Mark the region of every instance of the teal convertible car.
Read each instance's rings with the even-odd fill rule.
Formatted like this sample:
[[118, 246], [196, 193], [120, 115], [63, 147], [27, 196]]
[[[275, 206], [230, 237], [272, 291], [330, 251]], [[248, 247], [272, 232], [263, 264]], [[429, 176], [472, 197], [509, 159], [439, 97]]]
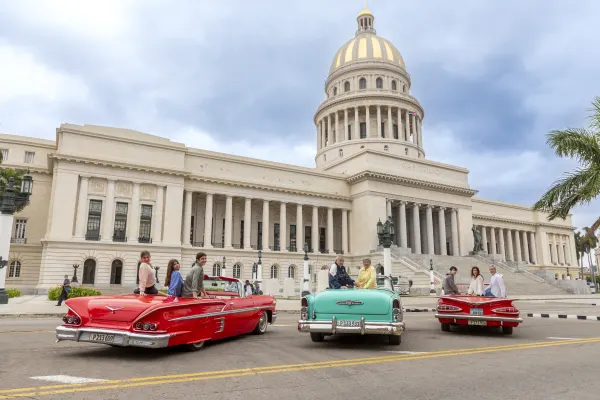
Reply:
[[322, 342], [325, 336], [341, 334], [374, 335], [387, 335], [390, 344], [398, 346], [401, 342], [401, 335], [405, 328], [400, 292], [394, 291], [392, 278], [387, 276], [377, 276], [377, 289], [360, 289], [356, 288], [342, 289], [330, 289], [314, 294], [305, 295], [301, 300], [301, 318], [298, 323], [298, 332], [308, 332], [313, 342]]

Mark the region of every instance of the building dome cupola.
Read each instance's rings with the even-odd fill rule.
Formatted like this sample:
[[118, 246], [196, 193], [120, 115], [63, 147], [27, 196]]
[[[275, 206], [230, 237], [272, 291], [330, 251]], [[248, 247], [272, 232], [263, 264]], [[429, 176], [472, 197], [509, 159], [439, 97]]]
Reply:
[[366, 7], [357, 15], [358, 28], [356, 32], [357, 37], [360, 33], [368, 32], [376, 34], [374, 27], [374, 17], [372, 13]]

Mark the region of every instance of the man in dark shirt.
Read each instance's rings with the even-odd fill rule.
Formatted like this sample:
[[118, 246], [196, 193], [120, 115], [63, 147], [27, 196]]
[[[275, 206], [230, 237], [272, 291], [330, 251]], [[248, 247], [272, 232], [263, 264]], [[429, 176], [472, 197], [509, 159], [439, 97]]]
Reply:
[[454, 276], [455, 276], [457, 272], [457, 268], [453, 266], [450, 268], [450, 272], [446, 275], [446, 277], [443, 282], [443, 289], [444, 295], [459, 295], [461, 294], [459, 290], [454, 281]]
[[64, 275], [64, 279], [62, 287], [61, 293], [58, 299], [58, 304], [55, 305], [57, 306], [61, 306], [63, 301], [67, 299], [68, 299], [69, 292], [71, 291], [70, 280], [68, 279], [68, 275]]

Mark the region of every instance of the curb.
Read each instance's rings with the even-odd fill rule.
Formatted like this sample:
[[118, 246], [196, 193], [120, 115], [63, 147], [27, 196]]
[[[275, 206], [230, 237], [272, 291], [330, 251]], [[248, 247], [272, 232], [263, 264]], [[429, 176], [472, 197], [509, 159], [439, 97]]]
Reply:
[[21, 313], [19, 314], [0, 314], [0, 319], [11, 318], [61, 318], [66, 314], [64, 313], [40, 314], [33, 314]]
[[402, 312], [435, 312], [438, 310], [435, 308], [407, 308], [402, 310], [404, 311]]
[[600, 316], [589, 316], [577, 315], [555, 314], [539, 314], [529, 313], [528, 312], [527, 317], [538, 318], [544, 318], [565, 319], [588, 320], [593, 320], [600, 321]]

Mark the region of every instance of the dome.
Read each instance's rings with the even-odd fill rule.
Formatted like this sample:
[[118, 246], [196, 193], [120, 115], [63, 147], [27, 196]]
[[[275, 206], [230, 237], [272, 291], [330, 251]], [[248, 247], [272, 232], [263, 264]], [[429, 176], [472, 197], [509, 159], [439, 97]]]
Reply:
[[390, 63], [401, 68], [405, 69], [404, 61], [398, 49], [389, 41], [377, 35], [373, 27], [374, 17], [370, 10], [364, 9], [359, 14], [357, 18], [358, 24], [358, 29], [355, 37], [344, 44], [336, 53], [332, 62], [329, 73], [330, 75], [335, 72], [338, 68], [344, 67], [354, 63], [359, 63], [369, 61], [376, 61]]

